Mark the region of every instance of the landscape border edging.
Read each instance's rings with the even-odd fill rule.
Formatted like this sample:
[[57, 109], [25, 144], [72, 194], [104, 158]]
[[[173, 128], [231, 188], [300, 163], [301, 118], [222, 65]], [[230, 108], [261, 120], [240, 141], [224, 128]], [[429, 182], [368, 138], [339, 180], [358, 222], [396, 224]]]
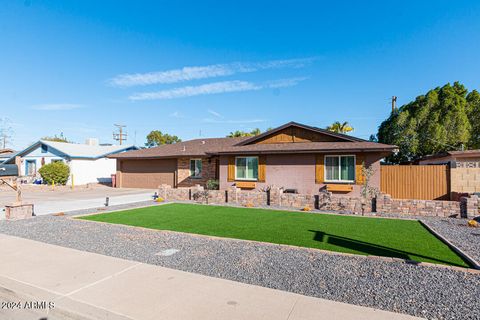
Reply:
[[450, 241], [443, 236], [438, 232], [436, 231], [431, 227], [424, 221], [420, 220], [418, 220], [426, 229], [443, 242], [459, 255], [473, 266], [474, 269], [479, 270], [480, 270], [480, 263], [478, 262], [473, 258], [455, 245]]

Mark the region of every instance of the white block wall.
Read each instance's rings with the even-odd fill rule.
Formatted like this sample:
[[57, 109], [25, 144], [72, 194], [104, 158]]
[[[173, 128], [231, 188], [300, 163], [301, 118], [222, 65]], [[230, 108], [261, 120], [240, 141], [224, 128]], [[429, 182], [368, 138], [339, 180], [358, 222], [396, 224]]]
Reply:
[[[74, 159], [69, 162], [70, 170], [70, 174], [74, 176], [74, 185], [81, 185], [89, 183], [95, 183], [104, 182], [108, 183], [111, 182], [111, 175], [116, 173], [116, 159], [101, 158], [96, 160], [82, 159]], [[66, 184], [71, 185], [72, 183], [71, 178]]]

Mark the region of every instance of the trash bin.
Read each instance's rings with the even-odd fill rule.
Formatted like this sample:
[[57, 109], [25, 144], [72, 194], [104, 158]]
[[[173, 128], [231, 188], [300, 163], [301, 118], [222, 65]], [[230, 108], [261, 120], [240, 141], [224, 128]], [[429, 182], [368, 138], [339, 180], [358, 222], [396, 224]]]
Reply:
[[116, 174], [112, 174], [111, 176], [111, 180], [112, 186], [113, 187], [115, 188], [116, 186]]

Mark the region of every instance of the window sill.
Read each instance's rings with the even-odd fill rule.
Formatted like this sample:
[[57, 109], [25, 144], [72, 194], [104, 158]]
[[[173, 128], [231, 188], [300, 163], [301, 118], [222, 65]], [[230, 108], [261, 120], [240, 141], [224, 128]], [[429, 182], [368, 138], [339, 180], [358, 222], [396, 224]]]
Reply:
[[192, 176], [188, 177], [191, 179], [198, 180], [203, 178], [200, 176]]
[[330, 180], [325, 180], [324, 183], [335, 184], [353, 184], [356, 182], [354, 181], [346, 181]]

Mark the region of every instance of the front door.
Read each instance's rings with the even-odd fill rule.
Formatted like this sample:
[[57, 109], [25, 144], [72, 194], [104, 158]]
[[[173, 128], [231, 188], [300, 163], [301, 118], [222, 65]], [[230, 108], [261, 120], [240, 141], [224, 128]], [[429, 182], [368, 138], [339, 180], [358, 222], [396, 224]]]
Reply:
[[36, 175], [36, 160], [26, 160], [26, 167], [25, 174], [28, 176], [32, 176]]

